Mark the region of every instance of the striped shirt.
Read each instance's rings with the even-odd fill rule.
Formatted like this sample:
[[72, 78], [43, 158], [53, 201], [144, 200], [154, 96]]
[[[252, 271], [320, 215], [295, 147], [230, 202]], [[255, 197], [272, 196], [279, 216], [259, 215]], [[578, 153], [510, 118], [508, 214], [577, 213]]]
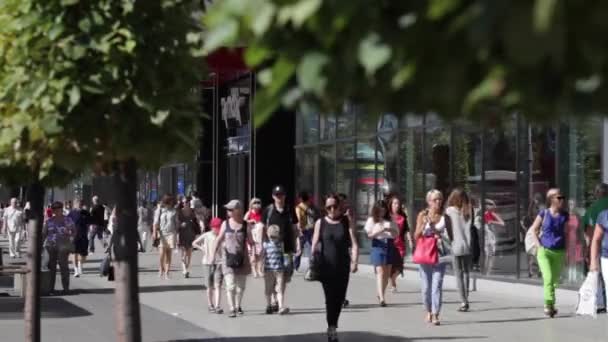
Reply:
[[263, 243], [263, 247], [265, 255], [265, 259], [264, 264], [265, 271], [283, 271], [284, 267], [283, 258], [283, 248], [282, 243], [273, 241], [268, 241]]

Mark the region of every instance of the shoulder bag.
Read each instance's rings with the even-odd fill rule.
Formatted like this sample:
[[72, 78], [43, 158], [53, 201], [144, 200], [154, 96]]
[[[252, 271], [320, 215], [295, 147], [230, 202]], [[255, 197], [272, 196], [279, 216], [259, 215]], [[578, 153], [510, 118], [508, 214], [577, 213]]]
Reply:
[[439, 253], [437, 244], [437, 240], [434, 235], [428, 236], [421, 235], [416, 241], [416, 244], [413, 255], [413, 262], [417, 264], [426, 265], [434, 265], [438, 263], [439, 259]]
[[[533, 256], [537, 255], [539, 245], [538, 247], [536, 241], [535, 237], [534, 239], [535, 233], [531, 226], [527, 232], [524, 240], [526, 253]], [[541, 235], [542, 235], [542, 231], [547, 214], [547, 209], [546, 209], [542, 211], [543, 215], [543, 217], [540, 228], [540, 233], [538, 237], [539, 240]]]

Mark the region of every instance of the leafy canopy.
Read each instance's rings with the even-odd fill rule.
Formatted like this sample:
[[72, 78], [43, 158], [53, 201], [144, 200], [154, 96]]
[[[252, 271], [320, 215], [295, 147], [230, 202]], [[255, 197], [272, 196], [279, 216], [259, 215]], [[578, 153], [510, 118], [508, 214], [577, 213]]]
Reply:
[[8, 173], [25, 166], [32, 170], [39, 169], [42, 178], [55, 169], [77, 172], [94, 164], [106, 165], [113, 161], [133, 158], [145, 165], [157, 164], [180, 151], [192, 151], [198, 131], [200, 114], [197, 89], [202, 66], [199, 57], [201, 44], [200, 23], [194, 16], [198, 1], [174, 0], [150, 1], [122, 0], [2, 0], [0, 4], [0, 165]]
[[608, 23], [604, 18], [608, 5], [607, 1], [549, 0], [416, 0], [409, 1], [370, 0], [222, 0], [211, 6], [203, 19], [208, 30], [205, 40], [205, 49], [210, 52], [221, 46], [245, 45], [247, 63], [259, 70], [258, 79], [263, 87], [257, 94], [256, 109], [263, 120], [279, 105], [313, 104], [324, 109], [337, 109], [346, 99], [364, 104], [372, 111], [437, 111], [445, 117], [459, 117], [478, 118], [488, 113], [487, 108], [496, 108], [495, 113], [518, 109], [532, 119], [549, 119], [568, 108], [589, 109], [605, 109], [608, 99], [606, 80], [608, 75], [605, 39], [608, 29]]

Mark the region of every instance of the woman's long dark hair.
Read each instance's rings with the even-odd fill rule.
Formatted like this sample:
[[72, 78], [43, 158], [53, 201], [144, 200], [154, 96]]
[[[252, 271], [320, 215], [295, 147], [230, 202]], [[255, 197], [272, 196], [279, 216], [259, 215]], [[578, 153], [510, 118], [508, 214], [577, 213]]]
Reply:
[[[371, 215], [369, 215], [373, 218], [374, 222], [379, 222], [383, 219], [386, 220], [390, 220], [390, 214], [389, 209], [385, 200], [378, 200], [374, 205], [371, 211]], [[384, 216], [381, 215], [381, 210], [384, 208], [385, 212]]]

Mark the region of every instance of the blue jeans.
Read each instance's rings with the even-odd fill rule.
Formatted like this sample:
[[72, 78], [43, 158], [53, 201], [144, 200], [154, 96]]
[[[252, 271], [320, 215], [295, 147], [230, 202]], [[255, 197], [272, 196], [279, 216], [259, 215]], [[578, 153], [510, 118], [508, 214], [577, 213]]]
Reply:
[[419, 265], [419, 271], [421, 279], [421, 287], [423, 303], [427, 311], [437, 315], [440, 313], [442, 302], [442, 292], [443, 280], [446, 269], [446, 263], [441, 263], [434, 265]]
[[314, 231], [314, 229], [308, 229], [303, 231], [302, 230], [302, 235], [299, 237], [298, 242], [300, 245], [301, 254], [295, 257], [294, 260], [294, 266], [295, 270], [299, 270], [299, 269], [301, 262], [301, 258], [304, 254], [304, 248], [307, 243], [311, 246], [312, 246], [312, 239]]

